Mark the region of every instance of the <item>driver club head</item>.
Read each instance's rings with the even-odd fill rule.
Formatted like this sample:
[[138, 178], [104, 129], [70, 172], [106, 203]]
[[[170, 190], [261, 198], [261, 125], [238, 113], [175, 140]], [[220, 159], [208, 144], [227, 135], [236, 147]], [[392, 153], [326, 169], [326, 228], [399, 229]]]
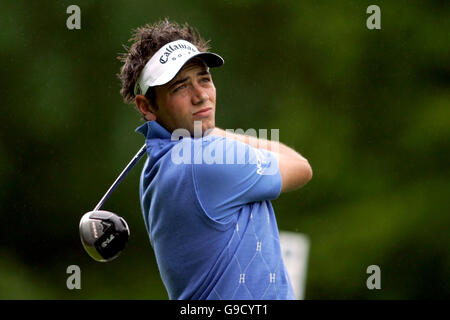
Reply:
[[130, 234], [129, 228], [125, 220], [121, 217], [111, 212], [102, 210], [96, 210], [85, 213], [82, 217], [80, 221], [79, 229], [81, 241], [87, 253], [95, 260], [101, 262], [105, 262], [110, 261], [118, 257], [128, 241]]

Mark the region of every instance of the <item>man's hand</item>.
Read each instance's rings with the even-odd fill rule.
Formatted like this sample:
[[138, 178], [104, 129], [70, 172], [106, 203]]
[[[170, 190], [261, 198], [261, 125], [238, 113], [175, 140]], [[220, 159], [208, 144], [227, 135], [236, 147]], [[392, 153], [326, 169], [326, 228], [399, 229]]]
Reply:
[[282, 180], [282, 185], [281, 192], [286, 192], [295, 190], [305, 185], [312, 177], [312, 169], [307, 160], [293, 149], [279, 142], [262, 139], [259, 139], [255, 137], [228, 132], [216, 127], [209, 133], [212, 135], [217, 135], [243, 142], [255, 148], [268, 150], [275, 154], [278, 160], [278, 164]]

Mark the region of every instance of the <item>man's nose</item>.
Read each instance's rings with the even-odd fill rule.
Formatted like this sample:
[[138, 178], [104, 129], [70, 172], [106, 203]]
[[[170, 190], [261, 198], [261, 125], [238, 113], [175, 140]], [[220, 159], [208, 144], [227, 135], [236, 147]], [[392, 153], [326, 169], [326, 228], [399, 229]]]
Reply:
[[192, 104], [196, 105], [201, 104], [209, 99], [209, 97], [205, 89], [200, 86], [201, 85], [195, 84], [194, 84], [192, 88], [192, 96], [191, 101], [192, 99]]

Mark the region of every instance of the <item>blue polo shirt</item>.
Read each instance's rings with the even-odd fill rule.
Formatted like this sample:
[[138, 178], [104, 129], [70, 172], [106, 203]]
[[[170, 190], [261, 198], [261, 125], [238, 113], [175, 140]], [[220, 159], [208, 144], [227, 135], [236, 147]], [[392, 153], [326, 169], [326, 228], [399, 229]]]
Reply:
[[218, 136], [211, 136], [195, 139], [188, 137], [173, 141], [169, 132], [155, 121], [149, 121], [135, 130], [145, 136], [148, 156], [141, 174], [139, 190], [144, 221], [156, 258], [160, 274], [170, 299], [215, 299], [294, 299], [293, 288], [282, 259], [278, 229], [273, 208], [270, 201], [278, 197], [281, 190], [281, 178], [276, 157], [270, 152], [253, 148], [244, 143]]

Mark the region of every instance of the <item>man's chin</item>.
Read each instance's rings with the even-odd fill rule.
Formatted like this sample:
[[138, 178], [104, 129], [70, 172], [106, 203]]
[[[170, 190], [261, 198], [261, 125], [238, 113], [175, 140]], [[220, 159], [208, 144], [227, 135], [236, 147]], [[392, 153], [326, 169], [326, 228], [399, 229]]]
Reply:
[[192, 129], [191, 134], [194, 138], [196, 138], [209, 134], [210, 131], [215, 128], [215, 123], [214, 119], [201, 119], [203, 120], [198, 120], [194, 121], [193, 131]]

